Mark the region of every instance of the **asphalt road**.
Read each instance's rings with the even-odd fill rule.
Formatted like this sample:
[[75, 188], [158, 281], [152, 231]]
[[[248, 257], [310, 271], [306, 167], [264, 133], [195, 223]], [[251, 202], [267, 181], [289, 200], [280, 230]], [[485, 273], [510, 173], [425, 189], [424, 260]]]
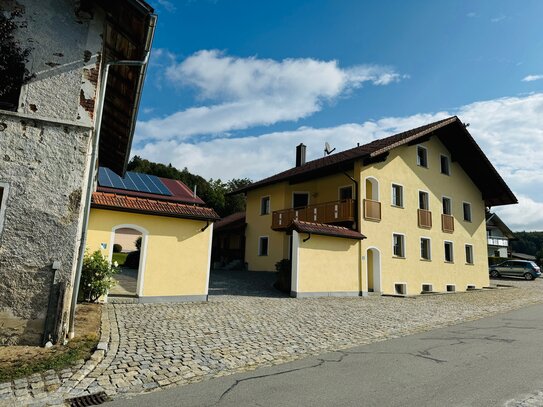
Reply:
[[521, 400], [538, 391], [543, 390], [543, 355], [540, 344], [543, 340], [543, 305], [536, 305], [497, 316], [418, 334], [309, 358], [290, 363], [210, 380], [192, 385], [183, 386], [104, 404], [108, 406], [221, 406], [394, 406], [498, 406], [512, 400]]

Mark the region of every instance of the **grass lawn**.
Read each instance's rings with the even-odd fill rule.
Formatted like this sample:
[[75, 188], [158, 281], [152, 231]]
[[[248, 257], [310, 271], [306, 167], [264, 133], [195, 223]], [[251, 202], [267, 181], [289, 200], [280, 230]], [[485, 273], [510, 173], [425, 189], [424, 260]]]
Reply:
[[78, 304], [76, 311], [75, 329], [76, 337], [65, 346], [61, 345], [56, 345], [48, 349], [36, 346], [12, 346], [0, 347], [0, 383], [42, 372], [50, 369], [59, 370], [68, 367], [81, 359], [86, 360], [91, 356], [99, 340], [101, 315], [101, 304]]
[[128, 254], [129, 253], [113, 253], [112, 256], [112, 262], [113, 262], [117, 261], [119, 265], [123, 265]]

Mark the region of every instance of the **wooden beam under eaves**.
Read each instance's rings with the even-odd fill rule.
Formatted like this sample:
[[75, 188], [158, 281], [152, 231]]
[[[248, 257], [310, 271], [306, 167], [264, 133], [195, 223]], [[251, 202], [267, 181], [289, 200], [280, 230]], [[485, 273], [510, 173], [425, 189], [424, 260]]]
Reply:
[[408, 145], [409, 146], [417, 145], [430, 140], [430, 139], [433, 134], [433, 132], [431, 133], [426, 135], [415, 139], [409, 142]]
[[366, 166], [372, 164], [386, 161], [387, 158], [389, 154], [389, 152], [385, 152], [374, 157], [370, 156], [367, 156], [363, 158], [362, 162], [364, 166]]

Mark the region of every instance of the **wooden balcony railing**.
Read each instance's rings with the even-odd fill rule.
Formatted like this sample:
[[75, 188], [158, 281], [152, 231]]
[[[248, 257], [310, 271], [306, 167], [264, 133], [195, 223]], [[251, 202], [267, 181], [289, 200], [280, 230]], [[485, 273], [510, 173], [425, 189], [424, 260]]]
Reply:
[[430, 229], [432, 226], [432, 218], [431, 211], [420, 209], [418, 209], [418, 226], [422, 228], [426, 228]]
[[363, 199], [364, 205], [364, 219], [369, 220], [380, 221], [381, 219], [381, 203], [378, 201], [376, 201], [368, 199]]
[[451, 215], [446, 214], [442, 214], [441, 216], [442, 226], [442, 230], [443, 232], [452, 233], [454, 232], [454, 217]]
[[275, 230], [280, 230], [285, 229], [290, 225], [293, 220], [297, 220], [318, 223], [330, 223], [351, 222], [355, 222], [355, 201], [351, 199], [329, 202], [297, 208], [290, 208], [272, 212], [272, 224], [271, 228]]

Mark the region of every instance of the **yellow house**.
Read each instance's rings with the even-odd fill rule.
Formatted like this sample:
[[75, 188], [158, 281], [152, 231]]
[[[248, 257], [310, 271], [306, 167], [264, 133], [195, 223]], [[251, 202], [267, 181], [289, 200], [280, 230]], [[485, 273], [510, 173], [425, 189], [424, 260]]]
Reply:
[[428, 292], [464, 291], [489, 285], [485, 220], [485, 207], [517, 203], [516, 198], [476, 143], [459, 118], [455, 116], [306, 163], [304, 145], [298, 146], [295, 167], [236, 191], [245, 193], [247, 198], [245, 259], [251, 271], [274, 271], [276, 261], [292, 259], [291, 295], [298, 297], [328, 295], [364, 295], [371, 291], [394, 295], [412, 295]]
[[112, 259], [114, 244], [123, 240], [119, 235], [141, 236], [141, 246], [135, 270], [123, 270], [118, 280], [121, 285], [126, 284], [127, 293], [141, 302], [158, 302], [203, 301], [207, 300], [208, 291], [213, 221], [219, 218], [212, 208], [207, 208], [202, 200], [194, 194], [180, 181], [129, 172], [122, 178], [106, 168], [100, 167], [98, 174], [98, 189], [93, 195], [88, 231], [87, 245], [90, 252], [100, 249], [107, 258]]

